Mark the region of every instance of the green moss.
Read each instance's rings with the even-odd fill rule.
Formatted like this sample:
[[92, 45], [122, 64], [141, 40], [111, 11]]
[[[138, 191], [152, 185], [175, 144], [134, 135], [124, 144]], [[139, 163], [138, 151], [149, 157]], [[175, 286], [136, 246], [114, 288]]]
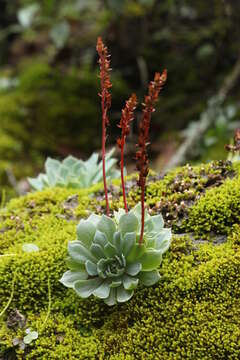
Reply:
[[240, 180], [238, 179], [228, 180], [218, 188], [209, 190], [191, 209], [188, 220], [185, 221], [185, 228], [190, 231], [192, 231], [196, 234], [216, 233], [219, 234], [228, 234], [234, 224], [239, 224], [240, 220]]
[[[192, 166], [188, 165], [171, 171], [159, 180], [159, 177], [152, 175], [149, 178], [149, 182], [147, 188], [147, 197], [146, 201], [148, 205], [153, 213], [162, 213], [167, 224], [173, 228], [174, 232], [182, 232], [186, 230], [186, 225], [192, 208], [211, 188], [216, 188], [216, 193], [218, 188], [224, 183], [225, 179], [237, 176], [239, 172], [239, 164], [233, 166], [230, 162], [216, 161], [205, 165]], [[129, 192], [129, 203], [133, 205], [140, 200], [140, 192], [135, 190]]]
[[[74, 316], [64, 316], [62, 313], [56, 314], [49, 319], [43, 330], [41, 324], [45, 321], [46, 315], [45, 313], [41, 313], [37, 319], [33, 316], [29, 316], [28, 321], [31, 325], [32, 329], [39, 329], [39, 338], [34, 343], [29, 346], [27, 351], [28, 353], [27, 358], [30, 359], [89, 359], [98, 358], [100, 345], [94, 333], [87, 331], [79, 326], [77, 327], [74, 320]], [[5, 331], [4, 335], [7, 339], [4, 344], [11, 347], [12, 333], [6, 328], [3, 330]], [[20, 359], [25, 358], [27, 352], [16, 348], [16, 356]], [[21, 341], [25, 334], [23, 330], [18, 331], [14, 334], [15, 338]]]
[[[94, 298], [84, 300], [78, 297], [73, 290], [65, 288], [59, 283], [59, 279], [66, 268], [65, 262], [67, 241], [75, 239], [76, 225], [80, 217], [87, 216], [90, 210], [98, 207], [97, 201], [102, 185], [86, 190], [50, 189], [13, 200], [0, 213], [0, 254], [5, 256], [0, 256], [0, 284], [1, 311], [9, 300], [14, 273], [16, 277], [12, 302], [0, 320], [0, 354], [12, 351], [18, 359], [162, 359], [240, 359], [240, 310], [239, 297], [240, 235], [239, 220], [235, 215], [240, 202], [239, 193], [240, 181], [235, 168], [235, 178], [222, 179], [222, 184], [210, 189], [205, 188], [189, 212], [191, 235], [174, 236], [170, 250], [164, 257], [160, 271], [162, 275], [161, 282], [150, 288], [139, 288], [134, 296], [129, 302], [111, 307]], [[177, 175], [188, 171], [184, 168], [173, 172], [157, 182], [150, 183], [146, 202], [153, 204], [165, 190], [167, 197], [174, 196], [174, 190], [167, 186]], [[227, 226], [229, 235], [227, 241], [218, 246], [208, 241], [197, 241], [194, 237], [200, 232], [207, 234], [209, 221], [212, 225], [211, 231], [222, 232]], [[13, 347], [13, 339], [23, 340], [26, 328], [30, 328], [39, 332], [39, 337], [22, 351], [19, 345]], [[9, 314], [16, 309], [26, 317], [26, 324], [22, 327], [9, 325]], [[39, 248], [39, 252], [25, 254], [22, 250], [22, 243], [35, 243]], [[78, 205], [66, 207], [66, 200], [78, 194]], [[219, 216], [218, 221], [211, 219], [213, 203]], [[129, 198], [133, 203], [137, 198], [132, 192]], [[205, 213], [200, 212], [203, 203], [207, 204]], [[220, 212], [221, 204], [226, 211]], [[212, 207], [208, 206], [212, 198]], [[198, 223], [201, 215], [203, 220]], [[204, 169], [211, 168], [211, 164]]]

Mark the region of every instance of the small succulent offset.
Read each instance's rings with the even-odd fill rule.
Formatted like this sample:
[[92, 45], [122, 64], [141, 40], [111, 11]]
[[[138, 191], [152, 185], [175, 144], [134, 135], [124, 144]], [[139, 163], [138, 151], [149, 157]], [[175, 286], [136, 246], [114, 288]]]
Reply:
[[28, 328], [28, 329], [25, 330], [26, 334], [27, 334], [24, 338], [23, 340], [24, 344], [32, 344], [30, 343], [38, 338], [38, 332], [36, 331], [32, 331], [32, 330]]
[[163, 219], [161, 215], [151, 216], [145, 210], [145, 226], [143, 244], [139, 244], [141, 228], [141, 205], [139, 204], [127, 213], [122, 209], [114, 213], [113, 219], [104, 215], [100, 216], [93, 214], [86, 220], [81, 220], [77, 228], [77, 240], [69, 243], [68, 248], [69, 257], [67, 263], [70, 270], [64, 273], [60, 281], [64, 285], [75, 290], [80, 297], [86, 298], [92, 295], [104, 300], [106, 304], [111, 305], [124, 302], [128, 300], [133, 296], [134, 290], [139, 285], [151, 286], [157, 282], [160, 278], [158, 268], [162, 260], [163, 253], [166, 252], [170, 245], [171, 235], [171, 230], [164, 227]]
[[[86, 188], [92, 185], [103, 181], [102, 171], [101, 173], [102, 165], [102, 161], [98, 163], [99, 157], [98, 153], [93, 153], [90, 158], [86, 161], [81, 160], [71, 156], [66, 157], [62, 162], [51, 158], [48, 158], [45, 163], [45, 174], [40, 174], [35, 178], [28, 178], [29, 183], [34, 190], [43, 190], [44, 188], [57, 186], [61, 187], [82, 188]], [[115, 179], [120, 177], [120, 172], [116, 168], [117, 159], [113, 158], [114, 150], [113, 148], [106, 156], [106, 174], [107, 180]]]
[[126, 103], [118, 126], [121, 130], [121, 135], [117, 141], [121, 154], [121, 179], [124, 209], [120, 209], [111, 216], [108, 195], [106, 176], [107, 165], [105, 153], [106, 131], [109, 122], [108, 113], [111, 103], [111, 95], [109, 91], [111, 87], [110, 76], [110, 62], [107, 48], [99, 37], [97, 44], [97, 49], [99, 56], [101, 87], [100, 98], [101, 96], [102, 118], [102, 162], [103, 178], [106, 206], [106, 215], [91, 214], [88, 219], [80, 221], [77, 227], [77, 240], [68, 243], [68, 254], [67, 263], [69, 270], [64, 273], [60, 281], [64, 285], [75, 290], [77, 294], [83, 298], [87, 298], [92, 295], [103, 300], [110, 306], [128, 301], [133, 295], [138, 285], [149, 286], [154, 285], [160, 278], [158, 267], [162, 261], [162, 255], [168, 250], [171, 240], [171, 229], [164, 228], [164, 222], [161, 215], [150, 216], [145, 206], [145, 196], [146, 180], [148, 173], [148, 160], [147, 147], [149, 143], [149, 132], [151, 116], [160, 91], [165, 83], [167, 75], [166, 70], [162, 74], [156, 73], [153, 81], [149, 83], [148, 93], [143, 104], [143, 115], [140, 124], [136, 156], [137, 168], [139, 172], [138, 184], [141, 190], [141, 202], [132, 209], [128, 209], [124, 180], [124, 149], [126, 138], [130, 131], [130, 124], [134, 118], [134, 111], [137, 104], [137, 98], [134, 93]]

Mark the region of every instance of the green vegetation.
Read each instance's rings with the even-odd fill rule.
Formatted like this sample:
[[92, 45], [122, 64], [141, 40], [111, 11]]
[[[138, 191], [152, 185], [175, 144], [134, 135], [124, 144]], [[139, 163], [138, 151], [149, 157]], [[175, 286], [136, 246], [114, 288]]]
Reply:
[[[142, 98], [146, 84], [156, 70], [168, 69], [170, 74], [164, 98], [160, 100], [154, 120], [152, 135], [154, 140], [159, 140], [159, 129], [172, 139], [179, 141], [177, 131], [185, 127], [205, 109], [208, 101], [220, 87], [235, 64], [239, 46], [239, 3], [215, 1], [211, 9], [207, 0], [189, 1], [165, 0], [161, 1], [139, 0], [105, 1], [69, 0], [67, 5], [64, 1], [13, 0], [0, 5], [0, 66], [0, 185], [9, 185], [5, 170], [9, 167], [17, 179], [35, 175], [40, 171], [47, 156], [63, 158], [70, 153], [82, 158], [88, 155], [99, 146], [100, 140], [98, 136], [100, 111], [97, 99], [96, 59], [95, 46], [97, 36], [101, 34], [106, 43], [111, 49], [113, 67], [123, 74], [124, 82], [117, 77], [113, 78], [114, 87], [113, 110], [110, 117], [114, 122], [120, 119], [118, 110], [123, 104], [127, 94], [134, 91]], [[224, 157], [223, 146], [235, 125], [231, 122], [239, 118], [239, 110], [235, 105], [239, 95], [237, 89], [230, 95], [228, 101], [236, 110], [236, 114], [224, 123], [223, 117], [219, 113], [215, 127], [208, 132], [200, 151], [205, 160]], [[109, 141], [114, 141], [117, 136], [113, 136]], [[173, 127], [176, 134], [171, 135]]]
[[[6, 177], [6, 169], [10, 168], [17, 180], [31, 175], [42, 166], [45, 155], [52, 155], [63, 156], [71, 152], [79, 156], [79, 148], [81, 156], [83, 149], [89, 151], [99, 146], [100, 140], [96, 135], [99, 130], [100, 109], [98, 105], [97, 84], [96, 72], [88, 68], [81, 69], [73, 68], [63, 73], [58, 69], [54, 69], [49, 65], [37, 61], [33, 63], [26, 62], [21, 68], [18, 78], [18, 84], [15, 88], [0, 90], [0, 140], [0, 183], [5, 185], [9, 183]], [[125, 90], [124, 83], [115, 76], [115, 92], [118, 105], [120, 103]]]
[[[153, 287], [136, 289], [134, 297], [126, 303], [109, 307], [96, 298], [82, 299], [71, 289], [64, 288], [59, 279], [67, 268], [65, 262], [67, 242], [76, 239], [76, 225], [80, 218], [88, 218], [90, 210], [101, 213], [102, 195], [102, 185], [97, 185], [90, 189], [82, 190], [55, 188], [34, 193], [11, 201], [0, 213], [1, 222], [0, 235], [0, 282], [1, 311], [8, 302], [11, 295], [14, 273], [16, 277], [12, 301], [1, 318], [0, 339], [0, 354], [16, 353], [18, 359], [54, 358], [69, 359], [167, 359], [236, 359], [240, 358], [239, 284], [240, 245], [239, 219], [235, 212], [240, 210], [240, 198], [235, 192], [239, 187], [238, 164], [233, 169], [229, 163], [230, 175], [225, 176], [226, 164], [213, 163], [205, 166], [193, 167], [191, 173], [195, 174], [195, 181], [205, 189], [197, 192], [193, 203], [188, 203], [189, 222], [188, 231], [192, 234], [174, 235], [171, 250], [164, 255], [159, 271], [162, 276], [159, 282]], [[180, 168], [158, 181], [156, 175], [150, 175], [147, 198], [148, 204], [161, 200], [160, 196], [165, 191], [167, 199], [182, 195], [178, 188], [169, 187], [177, 177], [190, 172], [189, 168]], [[23, 349], [20, 344], [26, 334], [27, 327], [38, 332], [38, 339], [34, 340]], [[39, 252], [22, 252], [22, 244], [33, 243], [38, 246]], [[203, 186], [207, 174], [213, 174], [214, 182], [208, 186]], [[128, 203], [134, 203], [133, 191], [128, 198]], [[224, 235], [224, 241], [217, 241], [217, 234]], [[17, 308], [25, 320], [15, 314]], [[221, 175], [216, 182], [216, 173]], [[218, 220], [212, 215], [219, 214]], [[209, 231], [214, 232], [209, 239]], [[129, 183], [134, 183], [134, 179], [130, 179]], [[230, 198], [234, 201], [232, 208]], [[196, 237], [201, 233], [201, 239]]]
[[[0, 2], [0, 285], [0, 359], [68, 359], [133, 360], [137, 359], [188, 360], [236, 360], [240, 359], [240, 308], [239, 304], [240, 266], [240, 165], [238, 161], [214, 161], [206, 165], [180, 167], [163, 176], [148, 172], [146, 146], [149, 141], [147, 125], [139, 139], [137, 161], [141, 191], [137, 187], [136, 175], [132, 175], [122, 187], [128, 195], [123, 197], [119, 179], [103, 186], [98, 167], [92, 176], [86, 167], [85, 174], [69, 171], [77, 158], [85, 158], [100, 145], [100, 123], [99, 84], [97, 78], [95, 45], [97, 36], [101, 36], [111, 51], [111, 65], [123, 74], [123, 81], [116, 75], [109, 79], [102, 75], [100, 97], [107, 90], [102, 98], [103, 160], [105, 152], [106, 135], [111, 134], [107, 144], [114, 143], [119, 135], [117, 128], [126, 96], [134, 91], [141, 100], [152, 73], [168, 68], [169, 80], [165, 89], [167, 93], [158, 103], [153, 120], [152, 137], [155, 153], [163, 153], [163, 162], [171, 157], [180, 140], [179, 130], [187, 127], [186, 138], [193, 130], [192, 121], [212, 114], [213, 122], [191, 154], [195, 160], [200, 157], [206, 161], [225, 157], [223, 150], [230, 134], [238, 125], [239, 114], [237, 82], [239, 78], [239, 61], [240, 2], [213, 1], [211, 8], [208, 0], [121, 0], [68, 0], [13, 0]], [[102, 262], [96, 247], [89, 246], [92, 262], [76, 281], [76, 263], [65, 261], [69, 242], [69, 255], [78, 260], [79, 241], [83, 241], [82, 228], [92, 217], [103, 220], [96, 225], [89, 239], [94, 243], [96, 227], [103, 226], [106, 237], [96, 238], [110, 256]], [[125, 235], [132, 250], [124, 249], [124, 256], [119, 262], [117, 244], [110, 246], [113, 213], [124, 206], [128, 214], [114, 214], [121, 219], [115, 225], [125, 234], [123, 218], [134, 231]], [[34, 181], [36, 192], [8, 201], [24, 184], [20, 180], [41, 172], [45, 157], [53, 157], [61, 160], [71, 153], [75, 156], [63, 161], [49, 161], [55, 170], [49, 168]], [[125, 127], [129, 137], [129, 156], [136, 141], [137, 122]], [[104, 288], [86, 288], [95, 276], [107, 278]], [[211, 103], [222, 94], [228, 94], [226, 101], [214, 110]], [[162, 217], [166, 226], [167, 244], [156, 237], [163, 226]], [[141, 231], [135, 206], [141, 198]], [[136, 239], [146, 254], [135, 254]], [[144, 235], [144, 203], [148, 208], [146, 230]], [[151, 254], [146, 244], [151, 241], [158, 250]], [[148, 115], [154, 110], [151, 105], [142, 105]], [[61, 180], [55, 178], [56, 167], [61, 168]], [[105, 65], [109, 73], [110, 63], [105, 50]], [[167, 250], [171, 230], [173, 234], [171, 248]], [[105, 133], [108, 114], [111, 128]], [[114, 274], [122, 281], [108, 281]], [[158, 219], [161, 228], [156, 228], [153, 219]], [[131, 272], [126, 261], [136, 268]], [[111, 83], [114, 87], [113, 99], [110, 91]], [[124, 131], [121, 148], [123, 160]], [[164, 134], [159, 142], [159, 129]], [[144, 239], [149, 229], [151, 238]], [[82, 177], [76, 181], [76, 173]], [[119, 287], [117, 291], [109, 286]]]

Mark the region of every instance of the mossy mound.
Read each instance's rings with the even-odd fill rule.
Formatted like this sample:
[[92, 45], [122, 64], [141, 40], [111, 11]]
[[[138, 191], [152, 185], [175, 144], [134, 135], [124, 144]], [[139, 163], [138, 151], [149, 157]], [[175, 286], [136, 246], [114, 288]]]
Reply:
[[[240, 173], [240, 169], [239, 164], [233, 164], [228, 161], [215, 161], [203, 166], [193, 166], [187, 165], [183, 167], [175, 169], [170, 172], [162, 178], [158, 176], [154, 176], [149, 177], [149, 185], [147, 189], [147, 202], [150, 208], [153, 213], [162, 213], [167, 225], [172, 227], [175, 233], [180, 233], [193, 230], [199, 232], [200, 229], [196, 229], [197, 220], [201, 222], [200, 218], [204, 217], [203, 226], [208, 222], [208, 211], [204, 214], [200, 213], [199, 205], [199, 200], [203, 198], [201, 203], [206, 204], [205, 195], [209, 198], [209, 204], [218, 212], [216, 201], [211, 202], [212, 194], [219, 194], [224, 203], [233, 201], [234, 192], [233, 187], [237, 191], [238, 178]], [[209, 231], [216, 231], [216, 233], [221, 233], [217, 227], [217, 223], [214, 228], [214, 220], [213, 217], [211, 226], [205, 227], [202, 232], [203, 234]], [[134, 203], [140, 199], [139, 194], [134, 191], [130, 191], [129, 196]], [[230, 214], [230, 219], [226, 225], [225, 229], [234, 222]], [[229, 185], [221, 186], [227, 179], [230, 181]], [[192, 221], [189, 227], [189, 217], [192, 218], [195, 213], [195, 217]], [[192, 211], [192, 209], [196, 206], [196, 210]], [[212, 189], [212, 193], [208, 191]], [[226, 208], [230, 206], [229, 203]]]
[[[240, 305], [239, 301], [240, 271], [240, 228], [239, 224], [240, 200], [239, 191], [240, 183], [238, 167], [228, 164], [229, 168], [225, 173], [226, 163], [209, 165], [190, 168], [196, 176], [190, 182], [194, 195], [182, 220], [180, 211], [176, 216], [175, 223], [181, 218], [181, 227], [174, 226], [180, 233], [180, 228], [190, 234], [174, 234], [171, 248], [165, 256], [160, 270], [162, 277], [158, 284], [150, 288], [139, 288], [132, 299], [125, 304], [109, 307], [99, 300], [94, 298], [84, 300], [78, 297], [72, 290], [64, 288], [59, 282], [59, 278], [66, 269], [65, 260], [67, 242], [76, 238], [76, 224], [81, 217], [86, 217], [91, 210], [102, 212], [101, 185], [86, 190], [76, 191], [56, 188], [34, 193], [11, 201], [0, 213], [0, 285], [1, 312], [11, 298], [11, 303], [1, 318], [0, 337], [0, 358], [9, 359], [175, 359], [240, 359]], [[176, 179], [188, 174], [190, 170], [185, 167], [173, 171], [162, 179], [153, 176], [149, 178], [147, 201], [155, 212], [159, 211], [160, 206], [154, 206], [161, 201], [176, 201], [184, 195], [176, 185]], [[39, 337], [30, 344], [23, 346], [23, 339], [27, 328], [38, 331]], [[38, 252], [24, 253], [21, 248], [24, 243], [35, 243], [39, 248]], [[132, 191], [129, 195], [129, 202], [133, 204], [138, 197]], [[206, 175], [215, 179], [209, 186], [202, 186], [207, 184]], [[216, 241], [216, 234], [225, 235], [222, 243]], [[221, 175], [216, 182], [216, 171]], [[189, 176], [183, 179], [189, 184]], [[128, 184], [134, 184], [134, 178]]]

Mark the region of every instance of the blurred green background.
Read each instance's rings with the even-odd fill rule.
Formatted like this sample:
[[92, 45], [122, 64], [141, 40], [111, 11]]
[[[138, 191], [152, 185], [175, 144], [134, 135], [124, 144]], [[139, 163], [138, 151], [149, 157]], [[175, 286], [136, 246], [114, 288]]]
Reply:
[[[191, 134], [192, 124], [200, 119], [209, 106], [209, 100], [214, 98], [229, 77], [234, 76], [234, 69], [239, 59], [240, 2], [223, 0], [78, 0], [1, 0], [0, 5], [0, 187], [9, 190], [13, 184], [28, 176], [37, 174], [42, 168], [46, 155], [61, 159], [70, 153], [84, 159], [100, 147], [101, 119], [98, 91], [96, 44], [97, 36], [102, 36], [111, 54], [113, 93], [111, 116], [112, 131], [107, 144], [115, 143], [118, 131], [116, 126], [126, 99], [134, 91], [143, 100], [148, 81], [152, 79], [154, 72], [168, 68], [168, 82], [162, 93], [154, 116], [151, 136], [153, 165], [157, 170], [166, 165], [184, 139]], [[235, 76], [225, 100], [213, 115], [214, 120], [199, 141], [188, 152], [190, 162], [226, 158], [225, 143], [229, 141], [239, 124], [239, 76]], [[135, 123], [129, 141], [129, 159], [132, 159], [137, 130]]]

